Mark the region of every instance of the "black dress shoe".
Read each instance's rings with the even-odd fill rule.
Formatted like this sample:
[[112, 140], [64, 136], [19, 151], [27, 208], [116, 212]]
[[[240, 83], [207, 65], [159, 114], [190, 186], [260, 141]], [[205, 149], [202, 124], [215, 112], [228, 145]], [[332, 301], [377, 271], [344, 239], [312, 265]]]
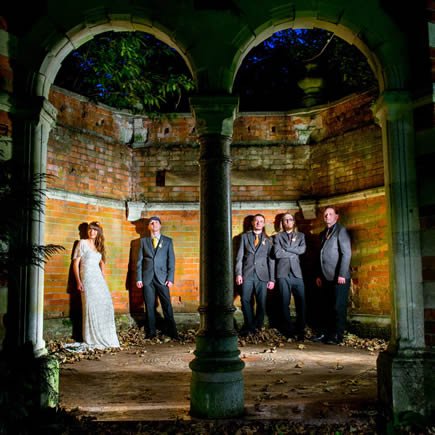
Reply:
[[316, 336], [312, 338], [311, 337], [311, 341], [316, 342], [324, 342], [325, 338], [325, 334], [321, 334]]

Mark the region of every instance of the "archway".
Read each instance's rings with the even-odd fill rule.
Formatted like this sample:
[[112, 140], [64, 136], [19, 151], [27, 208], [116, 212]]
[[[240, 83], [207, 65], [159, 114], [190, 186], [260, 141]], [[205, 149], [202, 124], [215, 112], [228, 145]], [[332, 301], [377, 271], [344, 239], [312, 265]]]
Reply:
[[[389, 51], [385, 50], [383, 54], [376, 55], [376, 49], [369, 47], [348, 28], [306, 16], [301, 19], [295, 19], [286, 23], [277, 18], [277, 29], [289, 27], [296, 28], [314, 26], [332, 31], [350, 43], [356, 44], [365, 55], [377, 77], [382, 94], [374, 111], [380, 122], [383, 132], [385, 179], [389, 232], [390, 266], [391, 273], [390, 284], [392, 295], [392, 337], [388, 352], [381, 355], [378, 361], [379, 395], [382, 403], [388, 408], [394, 400], [399, 400], [400, 392], [390, 383], [391, 370], [403, 371], [413, 370], [412, 378], [419, 384], [418, 389], [424, 389], [419, 380], [423, 375], [422, 361], [418, 355], [424, 346], [423, 321], [423, 306], [421, 280], [421, 268], [420, 253], [419, 241], [410, 236], [418, 224], [415, 214], [417, 207], [415, 184], [415, 168], [414, 139], [408, 134], [413, 125], [410, 91], [406, 87], [409, 73], [407, 65], [400, 58], [400, 42]], [[394, 359], [403, 352], [407, 353], [411, 350], [419, 361], [417, 369], [411, 369], [406, 358], [395, 365]], [[416, 402], [408, 396], [399, 407], [415, 408]], [[248, 50], [264, 38], [256, 37], [245, 46]], [[404, 244], [410, 248], [411, 255], [405, 254], [398, 247]], [[242, 55], [234, 61], [238, 66], [247, 51], [241, 50]], [[384, 65], [400, 65], [393, 71]], [[263, 30], [258, 33], [270, 36], [270, 30]], [[419, 413], [426, 405], [420, 401]], [[409, 205], [408, 211], [404, 210], [402, 204]], [[402, 38], [396, 33], [397, 42]], [[414, 163], [404, 166], [405, 161]], [[400, 89], [397, 93], [396, 86]]]
[[[257, 165], [248, 166], [256, 178], [258, 200], [293, 200], [303, 233], [308, 240], [306, 252], [301, 256], [304, 268], [307, 317], [311, 326], [322, 312], [318, 305], [319, 291], [315, 283], [316, 257], [318, 241], [316, 236], [324, 226], [316, 212], [307, 208], [304, 204], [311, 204], [319, 210], [331, 201], [340, 209], [341, 222], [346, 225], [353, 241], [352, 276], [352, 307], [349, 311], [349, 322], [354, 331], [376, 329], [376, 321], [389, 322], [391, 308], [389, 291], [384, 188], [384, 177], [381, 130], [374, 120], [370, 107], [378, 97], [377, 83], [364, 55], [355, 47], [350, 45], [337, 36], [318, 28], [281, 30], [253, 48], [241, 65], [236, 78], [235, 91], [240, 97], [241, 114], [237, 120], [232, 144], [233, 171], [248, 167], [239, 150], [248, 147], [257, 158]], [[307, 59], [318, 66], [318, 72], [311, 77], [321, 84], [310, 89], [310, 94], [305, 94], [298, 84], [305, 84]], [[253, 121], [256, 113], [261, 113], [263, 122], [259, 126]], [[233, 185], [233, 199], [241, 199], [241, 192]], [[266, 186], [273, 176], [273, 187]], [[258, 207], [262, 213], [260, 201]]]

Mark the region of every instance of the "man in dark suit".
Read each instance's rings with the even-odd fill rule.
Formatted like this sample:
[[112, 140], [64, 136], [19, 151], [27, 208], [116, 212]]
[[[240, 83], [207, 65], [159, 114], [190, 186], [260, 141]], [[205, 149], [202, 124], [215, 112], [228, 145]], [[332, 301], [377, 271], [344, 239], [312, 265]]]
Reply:
[[167, 332], [170, 337], [177, 339], [178, 335], [173, 313], [169, 290], [172, 286], [174, 282], [175, 264], [175, 257], [172, 239], [161, 234], [161, 221], [159, 217], [154, 216], [149, 219], [148, 228], [152, 237], [141, 237], [137, 263], [137, 280], [136, 284], [138, 288], [143, 288], [143, 294], [146, 308], [147, 318], [147, 338], [154, 338], [156, 335], [156, 315], [155, 311], [156, 303], [156, 294], [160, 302], [167, 327]]
[[[305, 338], [305, 290], [302, 272], [300, 265], [299, 256], [305, 253], [306, 249], [305, 235], [297, 230], [294, 216], [289, 213], [285, 213], [282, 217], [281, 223], [283, 230], [274, 236], [273, 256], [276, 261], [276, 275], [277, 285], [280, 293], [282, 305], [282, 322], [281, 331], [286, 337], [295, 337], [302, 342]], [[296, 328], [293, 328], [290, 313], [290, 307], [291, 295], [293, 295], [296, 312]]]
[[342, 343], [347, 319], [347, 307], [350, 282], [351, 240], [345, 227], [338, 222], [339, 216], [337, 209], [331, 206], [327, 206], [324, 211], [324, 220], [326, 227], [320, 234], [321, 247], [320, 252], [320, 256], [319, 275], [316, 280], [316, 284], [320, 289], [320, 295], [319, 302], [321, 318], [319, 331], [320, 335], [314, 338], [314, 341], [320, 341], [330, 344], [338, 344]]
[[[270, 256], [272, 245], [271, 241], [264, 231], [265, 223], [264, 215], [257, 214], [253, 217], [252, 224], [252, 230], [242, 234], [240, 245], [236, 258], [235, 272], [236, 278], [236, 284], [242, 286], [241, 293], [241, 303], [244, 320], [244, 324], [239, 335], [247, 335], [261, 329], [264, 323], [266, 305], [267, 289], [273, 289], [274, 285], [274, 262]], [[254, 294], [256, 306], [255, 315], [253, 310], [252, 299]]]

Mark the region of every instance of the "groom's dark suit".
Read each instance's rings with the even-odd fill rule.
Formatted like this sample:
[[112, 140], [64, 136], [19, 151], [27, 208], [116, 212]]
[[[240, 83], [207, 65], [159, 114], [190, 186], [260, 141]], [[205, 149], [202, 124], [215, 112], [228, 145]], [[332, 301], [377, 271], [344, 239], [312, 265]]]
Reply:
[[137, 265], [137, 281], [141, 281], [145, 284], [150, 283], [154, 277], [163, 285], [167, 281], [174, 282], [175, 264], [175, 257], [172, 239], [161, 234], [157, 249], [154, 249], [152, 243], [152, 237], [147, 237], [141, 238], [139, 255]]
[[169, 289], [165, 282], [174, 282], [175, 264], [175, 257], [172, 239], [164, 235], [160, 235], [160, 239], [155, 250], [150, 237], [141, 238], [137, 264], [137, 281], [143, 281], [143, 292], [147, 315], [148, 336], [153, 337], [156, 333], [155, 309], [156, 293], [159, 299], [165, 319], [168, 325], [168, 334], [173, 337], [177, 337], [177, 332], [171, 302]]

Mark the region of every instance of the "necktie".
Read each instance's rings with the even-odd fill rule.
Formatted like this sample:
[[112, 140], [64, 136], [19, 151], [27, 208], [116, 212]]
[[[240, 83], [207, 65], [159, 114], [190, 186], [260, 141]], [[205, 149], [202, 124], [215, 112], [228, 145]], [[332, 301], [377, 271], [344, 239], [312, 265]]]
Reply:
[[158, 244], [158, 239], [157, 237], [153, 237], [152, 240], [153, 248], [156, 249]]
[[322, 243], [322, 247], [323, 245], [326, 241], [327, 240], [330, 238], [332, 232], [332, 228], [330, 227], [329, 227], [323, 237]]
[[254, 246], [257, 247], [259, 243], [259, 235], [257, 234], [255, 234]]

